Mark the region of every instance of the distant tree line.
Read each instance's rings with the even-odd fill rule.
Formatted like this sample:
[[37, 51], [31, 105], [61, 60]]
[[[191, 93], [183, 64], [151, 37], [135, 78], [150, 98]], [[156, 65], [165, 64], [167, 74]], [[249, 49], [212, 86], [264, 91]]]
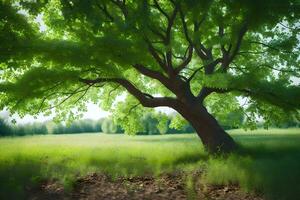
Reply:
[[[70, 124], [60, 123], [56, 123], [52, 121], [40, 122], [21, 124], [16, 125], [9, 123], [3, 119], [0, 118], [0, 136], [23, 136], [27, 135], [48, 134], [61, 134], [84, 133], [97, 133], [101, 132], [110, 134], [119, 133], [124, 133], [124, 132], [120, 125], [112, 120], [111, 118], [104, 118], [97, 120], [86, 119], [75, 121]], [[195, 130], [189, 125], [184, 126], [178, 130], [170, 127], [171, 117], [168, 118], [164, 124], [159, 124], [159, 120], [150, 114], [146, 113], [142, 118], [143, 131], [142, 131], [137, 134], [142, 135], [166, 134], [183, 133], [191, 133]]]
[[[120, 125], [114, 121], [110, 118], [104, 118], [97, 120], [86, 119], [75, 121], [70, 124], [60, 123], [54, 123], [53, 121], [39, 122], [15, 125], [8, 122], [0, 118], [0, 136], [23, 136], [27, 135], [48, 134], [62, 134], [85, 133], [97, 133], [101, 132], [111, 134], [120, 133], [124, 133]], [[178, 127], [174, 128], [171, 124], [172, 118], [175, 116], [169, 115], [171, 116], [165, 115], [166, 117], [162, 124], [158, 117], [153, 115], [153, 113], [146, 113], [142, 116], [141, 121], [143, 130], [137, 134], [142, 135], [169, 134], [191, 133], [195, 132], [191, 125], [189, 124], [184, 125], [179, 128]], [[230, 113], [227, 117], [220, 121], [224, 129], [230, 129], [241, 128], [243, 124], [243, 116], [237, 113]], [[274, 124], [273, 127], [279, 127], [283, 128], [294, 127], [298, 127], [300, 126], [299, 122], [290, 121], [280, 124]]]
[[83, 133], [102, 132], [101, 125], [102, 120], [93, 120], [87, 119], [76, 121], [70, 124], [58, 123], [54, 123], [53, 121], [39, 122], [30, 123], [14, 125], [15, 124], [11, 124], [0, 118], [0, 136], [23, 136], [27, 135], [50, 134], [64, 134], [79, 133]]
[[4, 120], [0, 118], [0, 136], [21, 136], [30, 135], [43, 134], [47, 134], [48, 132], [46, 125], [47, 124], [37, 122], [33, 123], [24, 124], [18, 125], [12, 125], [8, 123]]

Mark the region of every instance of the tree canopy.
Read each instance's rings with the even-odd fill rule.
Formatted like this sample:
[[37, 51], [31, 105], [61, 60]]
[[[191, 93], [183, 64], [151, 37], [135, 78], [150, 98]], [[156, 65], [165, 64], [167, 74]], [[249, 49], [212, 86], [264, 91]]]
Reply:
[[[253, 127], [259, 115], [268, 123], [299, 117], [300, 97], [299, 81], [300, 73], [299, 41], [300, 37], [300, 3], [296, 0], [174, 0], [161, 1], [157, 0], [39, 0], [35, 1], [25, 0], [0, 2], [0, 93], [0, 109], [7, 108], [13, 113], [36, 115], [40, 113], [47, 115], [54, 113], [60, 118], [65, 117], [73, 119], [86, 109], [85, 102], [91, 101], [112, 112], [115, 119], [120, 121], [126, 133], [135, 133], [141, 129], [140, 117], [146, 107], [151, 108], [165, 106], [176, 109], [178, 99], [184, 101], [182, 97], [188, 93], [205, 105], [209, 112], [221, 118], [226, 118], [228, 113], [243, 112], [246, 116], [247, 126]], [[126, 94], [125, 100], [116, 102], [116, 97]], [[182, 119], [175, 118], [173, 124], [182, 123]], [[240, 106], [241, 98], [245, 105]]]

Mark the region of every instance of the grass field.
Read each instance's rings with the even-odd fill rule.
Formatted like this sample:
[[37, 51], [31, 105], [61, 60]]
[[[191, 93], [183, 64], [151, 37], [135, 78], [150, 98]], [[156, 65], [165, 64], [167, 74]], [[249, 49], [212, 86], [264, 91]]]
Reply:
[[147, 174], [157, 175], [161, 173], [178, 170], [191, 171], [202, 168], [205, 172], [201, 178], [207, 183], [214, 184], [239, 184], [243, 190], [263, 193], [267, 199], [295, 199], [300, 196], [300, 129], [272, 129], [267, 131], [261, 130], [246, 132], [239, 130], [229, 131], [242, 147], [239, 151], [226, 157], [211, 157], [206, 154], [197, 136], [193, 134], [167, 135], [157, 136], [138, 136], [94, 134], [52, 135], [30, 136], [0, 139], [0, 199], [12, 199], [21, 198], [24, 194], [24, 188], [33, 186], [44, 180], [54, 179], [60, 181], [67, 189], [72, 189], [72, 185], [77, 177], [96, 172], [103, 172], [114, 177], [121, 176], [131, 176]]

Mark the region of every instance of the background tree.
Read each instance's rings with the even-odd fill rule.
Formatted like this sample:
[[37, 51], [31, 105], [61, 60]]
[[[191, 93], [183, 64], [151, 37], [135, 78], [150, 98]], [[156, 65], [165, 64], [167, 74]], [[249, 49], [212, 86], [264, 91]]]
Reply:
[[[299, 87], [290, 81], [295, 77], [299, 77], [299, 23], [300, 7], [298, 1], [260, 0], [225, 1], [221, 0], [171, 0], [167, 1], [149, 0], [132, 1], [128, 0], [93, 0], [85, 1], [75, 0], [17, 1], [1, 1], [0, 8], [1, 73], [0, 98], [1, 108], [6, 108], [21, 115], [42, 113], [49, 114], [56, 112], [58, 119], [67, 117], [72, 120], [86, 110], [85, 103], [89, 101], [100, 104], [105, 109], [113, 108], [114, 120], [119, 120], [126, 133], [135, 133], [142, 129], [140, 122], [144, 107], [151, 108], [164, 106], [172, 108], [193, 126], [205, 146], [210, 152], [229, 151], [236, 147], [235, 142], [221, 127], [216, 120], [209, 112], [214, 113], [215, 108], [223, 108], [222, 114], [242, 109], [246, 115], [247, 124], [252, 127], [258, 115], [263, 117], [266, 121], [280, 120], [286, 117], [299, 117], [300, 94]], [[247, 105], [240, 109], [237, 96], [247, 98]], [[125, 102], [114, 103], [115, 98], [126, 92], [127, 96]], [[45, 27], [41, 28], [40, 23], [45, 23]]]
[[102, 123], [101, 128], [104, 133], [119, 133], [121, 132], [120, 127], [116, 124], [115, 124], [113, 120], [109, 118], [105, 118], [107, 119], [104, 119]]
[[12, 130], [4, 119], [0, 118], [0, 136], [7, 136], [12, 134]]

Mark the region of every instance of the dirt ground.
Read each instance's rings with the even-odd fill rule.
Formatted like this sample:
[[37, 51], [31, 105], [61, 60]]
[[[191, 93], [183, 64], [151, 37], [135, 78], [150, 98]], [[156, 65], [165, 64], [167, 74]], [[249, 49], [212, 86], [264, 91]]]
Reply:
[[62, 186], [54, 182], [46, 182], [42, 184], [38, 188], [32, 189], [28, 191], [28, 199], [33, 200], [49, 200], [47, 199], [64, 200], [78, 199], [83, 200], [182, 200], [186, 199], [213, 200], [235, 200], [239, 199], [244, 200], [262, 200], [264, 199], [256, 195], [243, 192], [236, 186], [209, 186], [201, 184], [200, 175], [196, 172], [193, 174], [188, 176], [182, 173], [164, 174], [158, 177], [147, 176], [128, 178], [120, 178], [114, 179], [102, 174], [92, 174], [82, 178], [78, 179], [72, 192], [70, 193], [65, 192]]

